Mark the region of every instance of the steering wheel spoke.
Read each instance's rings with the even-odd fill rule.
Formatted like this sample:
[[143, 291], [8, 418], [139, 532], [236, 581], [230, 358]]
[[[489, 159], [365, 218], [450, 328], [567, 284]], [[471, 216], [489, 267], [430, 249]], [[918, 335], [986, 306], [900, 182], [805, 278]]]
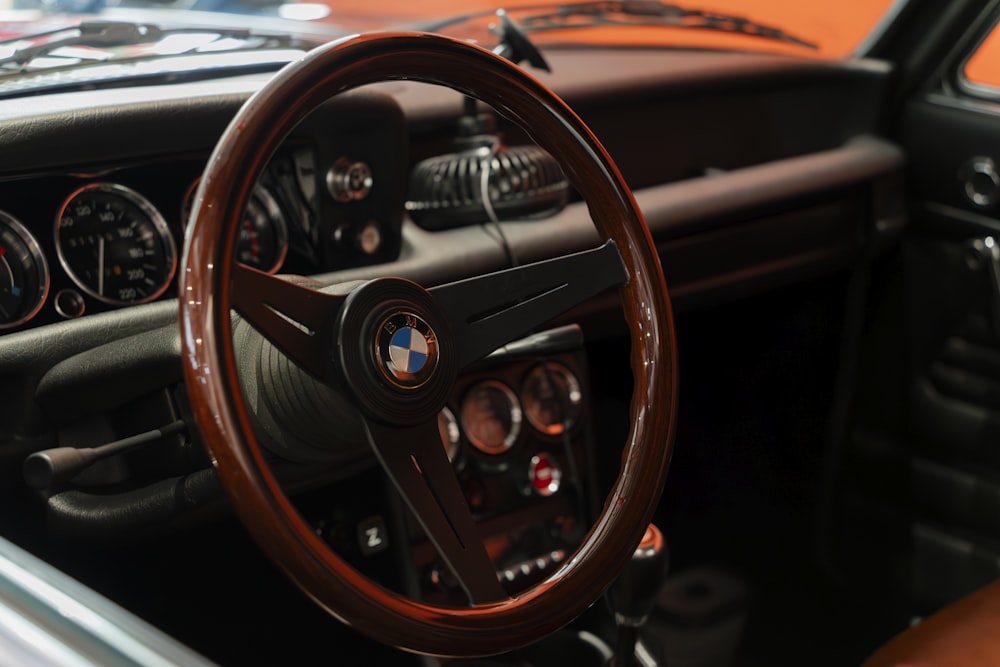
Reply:
[[493, 564], [484, 546], [476, 524], [451, 464], [441, 443], [436, 419], [414, 427], [404, 428], [387, 427], [367, 419], [366, 426], [369, 441], [383, 467], [445, 562], [467, 594], [471, 604], [497, 602], [508, 598], [499, 581]]
[[231, 281], [232, 307], [272, 343], [302, 368], [318, 378], [325, 378], [327, 373], [325, 342], [333, 339], [331, 332], [334, 315], [344, 301], [344, 296], [325, 293], [282, 277], [274, 276], [242, 264], [234, 263]]
[[454, 335], [459, 342], [458, 363], [461, 368], [487, 355], [507, 343], [520, 338], [534, 330], [545, 322], [609, 288], [626, 284], [627, 276], [616, 243], [609, 240], [598, 248], [447, 284], [430, 290], [450, 318]]

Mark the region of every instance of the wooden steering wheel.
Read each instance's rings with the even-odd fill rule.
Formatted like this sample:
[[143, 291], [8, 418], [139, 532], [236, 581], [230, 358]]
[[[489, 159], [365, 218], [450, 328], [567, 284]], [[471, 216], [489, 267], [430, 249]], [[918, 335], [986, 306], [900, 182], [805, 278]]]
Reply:
[[[283, 69], [243, 106], [218, 143], [203, 177], [185, 244], [180, 290], [184, 374], [199, 434], [210, 451], [219, 478], [243, 522], [264, 551], [316, 602], [348, 625], [384, 643], [411, 651], [442, 656], [482, 656], [527, 645], [564, 627], [593, 603], [614, 579], [640, 541], [661, 495], [672, 445], [676, 390], [673, 324], [668, 296], [656, 250], [637, 205], [610, 157], [581, 120], [550, 90], [505, 60], [478, 46], [421, 32], [358, 36], [323, 46]], [[487, 102], [557, 158], [575, 189], [583, 195], [604, 245], [587, 251], [428, 289], [399, 278], [380, 278], [337, 294], [259, 272], [233, 261], [236, 239], [245, 206], [271, 155], [300, 120], [331, 96], [373, 82], [403, 79], [443, 85]], [[441, 442], [435, 420], [460, 369], [506, 343], [518, 339], [587, 298], [618, 285], [631, 337], [634, 381], [630, 431], [619, 474], [600, 515], [576, 552], [545, 580], [512, 598], [503, 591]], [[329, 387], [348, 388], [373, 451], [469, 597], [469, 607], [433, 606], [395, 593], [364, 577], [329, 549], [294, 508], [270, 470], [241, 393], [230, 312], [237, 311], [298, 366]], [[410, 360], [402, 362], [387, 349], [405, 339], [412, 342]]]

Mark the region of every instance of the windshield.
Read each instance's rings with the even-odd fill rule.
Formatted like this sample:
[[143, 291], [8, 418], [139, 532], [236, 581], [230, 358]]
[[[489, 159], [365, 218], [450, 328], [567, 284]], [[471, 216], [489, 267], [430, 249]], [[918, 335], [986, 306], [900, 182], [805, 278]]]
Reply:
[[[129, 21], [163, 22], [165, 14], [179, 21], [190, 21], [190, 11], [245, 15], [250, 14], [290, 19], [300, 25], [302, 32], [325, 38], [360, 31], [415, 28], [432, 30], [481, 42], [492, 48], [496, 41], [496, 10], [503, 8], [540, 48], [565, 45], [615, 45], [738, 50], [790, 53], [836, 59], [853, 53], [898, 0], [842, 0], [838, 3], [792, 2], [785, 0], [698, 0], [680, 5], [652, 0], [624, 0], [620, 2], [541, 3], [536, 0], [511, 0], [500, 4], [495, 0], [432, 0], [404, 3], [399, 0], [361, 0], [283, 3], [279, 0], [0, 0], [0, 37], [10, 38], [70, 25], [84, 18], [120, 18], [125, 11]], [[205, 14], [199, 14], [197, 24], [205, 25]], [[289, 30], [288, 22], [280, 29]]]
[[[579, 30], [567, 25], [567, 29], [531, 35], [538, 44], [625, 44], [639, 46], [657, 46], [711, 48], [731, 50], [775, 51], [835, 58], [853, 53], [898, 0], [844, 0], [834, 3], [808, 2], [790, 2], [784, 0], [694, 0], [682, 3], [681, 7], [748, 19], [758, 24], [777, 29], [813, 44], [815, 48], [734, 33], [643, 25], [643, 20], [595, 29]], [[512, 0], [500, 5], [490, 1], [442, 0], [405, 4], [395, 0], [373, 0], [341, 2], [332, 1], [344, 25], [352, 29], [363, 30], [418, 23], [422, 21], [489, 11], [502, 6], [518, 20], [539, 10], [543, 5], [536, 0]]]

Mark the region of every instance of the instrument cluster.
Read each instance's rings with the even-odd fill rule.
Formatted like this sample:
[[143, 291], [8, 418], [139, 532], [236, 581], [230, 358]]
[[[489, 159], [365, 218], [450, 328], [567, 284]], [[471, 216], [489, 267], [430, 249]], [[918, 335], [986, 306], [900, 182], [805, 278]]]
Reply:
[[[110, 165], [99, 161], [105, 144], [94, 139], [95, 162], [0, 178], [0, 334], [175, 296], [186, 224], [192, 218], [197, 188], [212, 146], [197, 153], [173, 154], [171, 133], [165, 131], [162, 138], [154, 137], [137, 157]], [[242, 220], [235, 251], [237, 261], [271, 273], [311, 275], [395, 260], [400, 253], [410, 137], [399, 107], [390, 99], [377, 94], [341, 95], [307, 117], [274, 154], [253, 189]]]
[[535, 365], [524, 379], [518, 392], [500, 380], [493, 379], [481, 380], [466, 391], [457, 417], [447, 407], [439, 417], [439, 426], [451, 459], [463, 433], [471, 446], [484, 455], [504, 454], [514, 445], [525, 421], [542, 435], [559, 436], [572, 428], [578, 421], [583, 397], [579, 380], [567, 367], [554, 362], [546, 362]]
[[584, 393], [580, 380], [569, 364], [553, 360], [535, 360], [506, 367], [500, 372], [477, 375], [456, 386], [453, 403], [439, 412], [438, 423], [441, 440], [453, 465], [473, 476], [514, 469], [521, 493], [530, 496], [548, 496], [558, 491], [565, 459], [573, 454], [567, 450], [571, 434], [580, 422], [584, 403]]
[[[192, 173], [188, 185], [176, 190], [172, 207], [161, 193], [167, 184], [159, 177], [151, 187], [146, 184], [126, 185], [136, 180], [134, 170], [127, 169], [96, 178], [54, 177], [17, 185], [33, 194], [28, 198], [4, 198], [12, 204], [0, 212], [0, 331], [61, 319], [70, 319], [101, 310], [150, 302], [172, 292], [197, 175], [182, 163], [177, 170]], [[236, 250], [237, 260], [271, 272], [279, 270], [288, 253], [290, 223], [301, 229], [302, 220], [280, 204], [270, 187], [258, 185], [246, 211]], [[31, 207], [18, 206], [16, 201], [31, 201]], [[300, 205], [311, 204], [300, 196]], [[45, 201], [54, 201], [51, 206], [40, 205]]]
[[[441, 437], [503, 586], [513, 595], [551, 572], [578, 544], [589, 523], [592, 485], [595, 477], [591, 426], [588, 417], [588, 395], [585, 356], [581, 350], [560, 351], [539, 349], [533, 354], [486, 358], [484, 365], [459, 378], [447, 407], [437, 417]], [[460, 604], [464, 596], [414, 520], [410, 519], [407, 531], [422, 597], [430, 601]], [[576, 336], [580, 330], [570, 327], [559, 335]]]

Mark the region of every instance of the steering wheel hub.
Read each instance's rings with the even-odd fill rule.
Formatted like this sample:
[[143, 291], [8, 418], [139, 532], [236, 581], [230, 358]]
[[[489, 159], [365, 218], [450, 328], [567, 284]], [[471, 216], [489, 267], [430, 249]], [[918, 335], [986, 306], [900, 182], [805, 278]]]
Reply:
[[448, 322], [432, 295], [416, 283], [398, 278], [380, 278], [360, 285], [348, 295], [342, 307], [337, 345], [343, 376], [367, 414], [380, 421], [400, 425], [410, 425], [426, 421], [428, 415], [436, 415], [445, 404], [451, 387], [457, 375], [455, 347]]
[[407, 310], [397, 310], [379, 325], [375, 342], [375, 353], [378, 366], [384, 378], [397, 388], [408, 390], [417, 389], [422, 386], [432, 377], [437, 366], [439, 357], [437, 337], [430, 325], [418, 315]]

